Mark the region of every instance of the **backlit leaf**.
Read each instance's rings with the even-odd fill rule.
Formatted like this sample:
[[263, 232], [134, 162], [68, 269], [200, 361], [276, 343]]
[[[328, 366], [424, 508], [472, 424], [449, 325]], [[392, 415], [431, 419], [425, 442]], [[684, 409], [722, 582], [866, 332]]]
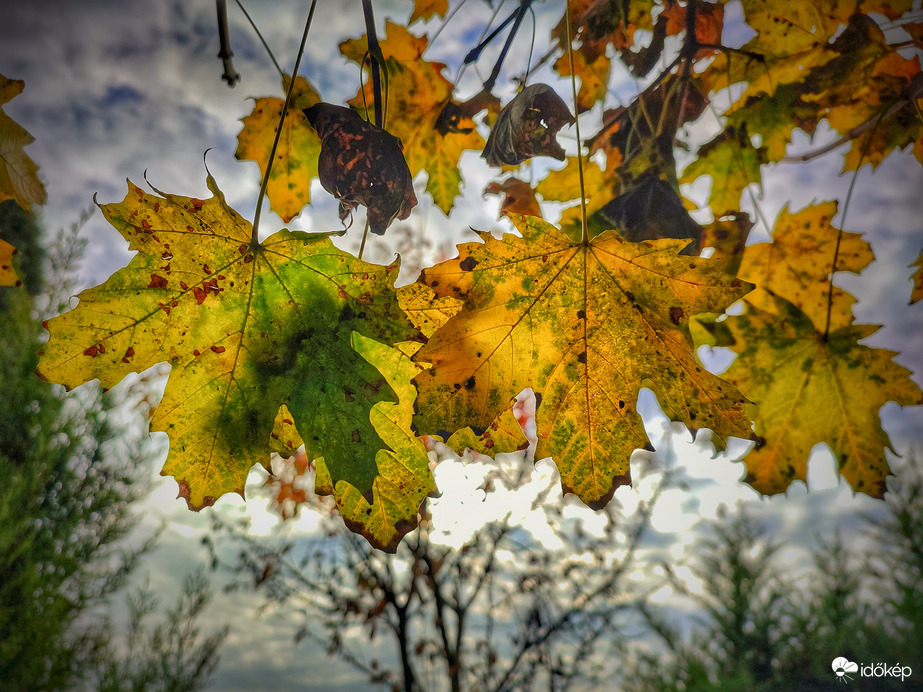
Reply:
[[499, 182], [491, 182], [484, 190], [485, 194], [503, 195], [500, 214], [504, 215], [515, 214], [542, 217], [541, 209], [535, 195], [536, 190], [528, 183], [515, 177], [511, 177]]
[[874, 258], [870, 246], [859, 234], [837, 230], [831, 222], [837, 211], [837, 202], [826, 202], [808, 207], [796, 213], [790, 213], [786, 207], [781, 211], [774, 228], [772, 242], [756, 244], [746, 247], [737, 276], [758, 286], [747, 298], [748, 302], [762, 310], [773, 311], [776, 302], [771, 295], [782, 297], [797, 307], [809, 317], [818, 331], [825, 332], [829, 308], [831, 330], [847, 326], [853, 322], [851, 311], [855, 298], [836, 286], [831, 287], [830, 278], [836, 253], [836, 271], [861, 272]]
[[[318, 160], [321, 144], [315, 132], [306, 121], [302, 111], [322, 100], [304, 76], [295, 78], [292, 100], [286, 113], [266, 193], [272, 209], [287, 223], [298, 214], [310, 201], [310, 181], [318, 176]], [[284, 98], [264, 97], [256, 100], [253, 111], [243, 119], [243, 129], [238, 135], [238, 146], [235, 156], [241, 160], [253, 160], [258, 163], [261, 175], [265, 175], [268, 159], [280, 120]], [[287, 93], [291, 78], [287, 74], [283, 79], [283, 94]]]
[[[599, 55], [590, 63], [582, 51], [575, 50], [573, 54], [574, 66], [574, 73], [580, 80], [580, 85], [577, 96], [578, 113], [581, 113], [592, 108], [596, 103], [604, 100], [607, 94], [611, 62], [604, 52]], [[570, 60], [566, 52], [554, 63], [554, 69], [562, 76], [570, 76]]]
[[1, 239], [0, 240], [0, 286], [16, 286], [21, 284], [21, 281], [17, 275], [11, 259], [17, 250], [12, 245]]
[[420, 19], [428, 20], [434, 16], [444, 17], [448, 10], [448, 0], [415, 0], [414, 5], [414, 9], [408, 21], [408, 25], [412, 24]]
[[207, 183], [214, 196], [205, 200], [163, 194], [151, 195], [130, 183], [125, 201], [101, 206], [103, 213], [137, 253], [130, 263], [100, 286], [81, 292], [78, 307], [46, 323], [51, 335], [37, 369], [43, 377], [72, 388], [97, 377], [106, 388], [116, 385], [125, 375], [166, 360], [173, 366], [164, 395], [152, 418], [152, 429], [167, 432], [171, 447], [162, 473], [175, 476], [191, 509], [210, 505], [225, 492], [242, 492], [248, 472], [255, 463], [268, 464], [270, 440], [277, 414], [284, 403], [312, 454], [324, 455], [335, 483], [342, 480], [371, 496], [377, 471], [374, 457], [383, 444], [368, 416], [375, 403], [396, 397], [380, 372], [355, 352], [351, 344], [353, 331], [391, 343], [416, 338], [417, 332], [399, 309], [392, 285], [398, 268], [366, 264], [333, 247], [326, 235], [281, 230], [254, 249], [250, 224], [227, 205], [210, 175]]
[[2, 106], [21, 93], [24, 87], [24, 82], [20, 80], [12, 80], [0, 75], [0, 201], [13, 199], [27, 211], [32, 204], [43, 204], [46, 199], [46, 193], [43, 185], [38, 177], [38, 166], [24, 153], [24, 147], [33, 142], [34, 138], [2, 110]]
[[[429, 459], [422, 441], [411, 432], [411, 420], [416, 392], [410, 381], [420, 368], [401, 350], [356, 334], [353, 341], [356, 351], [381, 371], [397, 396], [397, 402], [380, 401], [371, 408], [371, 422], [388, 448], [379, 449], [375, 458], [378, 474], [373, 483], [371, 501], [359, 488], [342, 482], [334, 487], [337, 507], [348, 527], [366, 537], [373, 546], [394, 553], [402, 537], [417, 525], [417, 512], [426, 496], [435, 493], [436, 487], [429, 466]], [[330, 476], [325, 458], [315, 460], [318, 477]], [[412, 354], [420, 344], [407, 344]]]
[[462, 308], [462, 301], [450, 296], [437, 297], [432, 288], [418, 282], [399, 287], [397, 291], [398, 300], [401, 308], [406, 314], [416, 328], [428, 338]]
[[879, 409], [890, 400], [902, 405], [923, 405], [923, 392], [911, 381], [909, 371], [890, 360], [896, 354], [857, 343], [879, 329], [871, 325], [847, 325], [834, 330], [825, 338], [802, 312], [779, 300], [775, 315], [749, 306], [745, 314], [727, 318], [726, 325], [735, 342], [731, 347], [740, 355], [724, 375], [757, 405], [754, 428], [762, 441], [743, 459], [748, 468], [747, 480], [757, 491], [768, 494], [784, 492], [793, 480], [805, 480], [808, 457], [815, 444], [825, 443], [834, 454], [840, 472], [854, 489], [879, 498], [885, 490], [885, 479], [889, 471], [884, 449], [891, 449], [890, 442], [879, 421]]
[[700, 148], [698, 156], [683, 172], [680, 182], [692, 182], [702, 175], [711, 175], [712, 183], [708, 203], [717, 217], [727, 212], [740, 210], [740, 196], [749, 184], [760, 182], [760, 166], [767, 162], [764, 151], [753, 146], [745, 130], [737, 131], [729, 127], [725, 132]]
[[830, 42], [841, 26], [847, 23], [855, 8], [855, 3], [838, 0], [819, 0], [815, 2], [774, 2], [770, 0], [742, 0], [744, 20], [758, 33], [738, 51], [721, 51], [701, 77], [706, 92], [723, 88], [735, 83], [745, 81], [749, 82], [743, 98], [758, 94], [772, 95], [779, 85], [798, 82], [806, 77], [811, 69], [824, 64], [837, 56], [837, 52], [831, 49]]
[[910, 265], [912, 267], [917, 267], [916, 271], [912, 274], [913, 287], [910, 300], [910, 304], [914, 304], [923, 298], [923, 251], [921, 251], [915, 262]]
[[[412, 176], [425, 169], [428, 176], [427, 189], [442, 212], [449, 213], [460, 190], [461, 176], [458, 166], [460, 156], [465, 149], [482, 149], [485, 141], [474, 129], [474, 122], [468, 117], [459, 126], [464, 131], [442, 131], [438, 121], [443, 109], [452, 97], [453, 86], [442, 74], [445, 64], [423, 60], [422, 55], [427, 45], [427, 39], [417, 37], [389, 20], [386, 24], [387, 38], [379, 43], [385, 59], [388, 78], [386, 129], [402, 140], [405, 156]], [[362, 63], [367, 50], [367, 40], [365, 36], [340, 43], [341, 53], [358, 64]], [[362, 113], [367, 103], [370, 111], [374, 102], [373, 88], [370, 82], [348, 103]]]
[[498, 240], [482, 232], [483, 242], [459, 246], [460, 257], [425, 270], [420, 278], [438, 294], [464, 300], [463, 309], [446, 323], [413, 358], [434, 366], [416, 377], [419, 396], [415, 422], [421, 432], [458, 429], [467, 425], [486, 427], [524, 389], [531, 386], [537, 398], [538, 457], [553, 455], [559, 467], [564, 487], [595, 508], [605, 504], [616, 486], [630, 482], [628, 467], [631, 451], [648, 443], [636, 406], [638, 390], [651, 386], [667, 414], [692, 428], [710, 427], [718, 438], [749, 435], [750, 424], [743, 412], [745, 401], [733, 387], [701, 368], [695, 361], [687, 330], [689, 318], [698, 312], [723, 310], [751, 287], [713, 267], [710, 261], [676, 255], [687, 242], [669, 239], [634, 244], [623, 240], [613, 232], [604, 233], [585, 246], [540, 219], [513, 216], [522, 237], [507, 235]]

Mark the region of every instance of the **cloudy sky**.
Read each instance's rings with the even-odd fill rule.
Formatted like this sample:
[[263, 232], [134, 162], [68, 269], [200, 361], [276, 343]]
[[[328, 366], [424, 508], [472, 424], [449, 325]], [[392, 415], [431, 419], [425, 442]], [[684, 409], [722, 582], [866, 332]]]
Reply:
[[[49, 232], [71, 225], [98, 198], [103, 204], [124, 198], [126, 177], [142, 185], [144, 173], [157, 188], [187, 196], [207, 196], [203, 155], [231, 205], [252, 219], [259, 184], [257, 164], [234, 159], [240, 120], [252, 110], [250, 97], [281, 94], [280, 77], [234, 1], [229, 8], [234, 62], [243, 79], [231, 90], [221, 79], [215, 6], [211, 0], [173, 2], [142, 0], [32, 1], [6, 4], [0, 12], [0, 75], [26, 81], [25, 92], [4, 108], [38, 140], [26, 150], [39, 166], [50, 197], [41, 215]], [[923, 304], [908, 307], [910, 264], [920, 250], [923, 228], [923, 168], [908, 154], [895, 154], [872, 175], [867, 167], [860, 173], [844, 228], [867, 235], [878, 260], [860, 276], [841, 276], [838, 282], [861, 298], [855, 310], [857, 321], [885, 325], [867, 343], [901, 352], [896, 360], [913, 371], [916, 383], [923, 384]], [[744, 467], [734, 459], [744, 448], [733, 444], [728, 454], [712, 459], [706, 444], [691, 444], [683, 429], [668, 425], [649, 404], [647, 421], [654, 443], [670, 438], [675, 456], [704, 487], [694, 495], [664, 503], [654, 522], [657, 529], [686, 544], [697, 518], [714, 516], [718, 504], [743, 500], [772, 526], [777, 539], [796, 548], [804, 545], [805, 525], [822, 534], [854, 527], [858, 511], [880, 510], [880, 504], [853, 493], [837, 479], [830, 454], [821, 448], [812, 456], [808, 487], [797, 482], [786, 495], [762, 500], [739, 482]], [[217, 623], [230, 620], [233, 627], [213, 689], [232, 690], [277, 689], [306, 689], [323, 674], [322, 689], [351, 684], [347, 670], [326, 660], [306, 643], [294, 647], [291, 629], [254, 616], [255, 599], [237, 594], [220, 597], [212, 614]], [[176, 498], [175, 481], [157, 478], [155, 491], [144, 507], [146, 525], [169, 522], [160, 550], [146, 564], [153, 588], [167, 597], [178, 590], [182, 573], [204, 559], [199, 540], [210, 524], [207, 514], [190, 514]], [[302, 69], [327, 101], [340, 104], [357, 93], [359, 70], [338, 54], [338, 42], [364, 33], [360, 2], [320, 1]], [[498, 199], [479, 195], [492, 173], [473, 151], [464, 157], [465, 189], [451, 218], [445, 218], [417, 188], [421, 204], [404, 226], [416, 237], [425, 237], [432, 252], [465, 238], [468, 227], [497, 229]], [[850, 179], [839, 177], [842, 156], [834, 154], [803, 165], [785, 164], [766, 170], [759, 210], [771, 220], [786, 203], [796, 210], [816, 201], [845, 198]], [[245, 3], [285, 70], [292, 65], [309, 3], [304, 0]], [[90, 242], [81, 276], [82, 288], [99, 282], [130, 259], [124, 242], [97, 211], [82, 230]], [[481, 0], [470, 0], [425, 56], [449, 63], [448, 78], [454, 79], [460, 58], [474, 45], [491, 12]], [[900, 453], [915, 447], [923, 455], [923, 407], [902, 409], [890, 403], [883, 410], [883, 424]], [[316, 204], [291, 223], [291, 228], [318, 231], [339, 229], [334, 201], [316, 183], [311, 195]], [[214, 509], [231, 517], [250, 513], [265, 532], [269, 518], [262, 503], [227, 497]], [[537, 3], [536, 57], [544, 53], [548, 25], [560, 15], [559, 4]], [[411, 0], [374, 3], [381, 32], [388, 17], [404, 23], [411, 12]], [[508, 62], [512, 73], [523, 72], [531, 29], [527, 25]], [[616, 74], [610, 104], [630, 98], [638, 86]], [[467, 70], [458, 87], [469, 96], [479, 85], [477, 70]], [[266, 206], [261, 236], [283, 226]], [[358, 222], [340, 244], [355, 249], [362, 226]], [[601, 115], [598, 109], [585, 116], [584, 132], [592, 132]], [[818, 146], [797, 135], [791, 153]], [[624, 487], [617, 496], [628, 506], [637, 498]], [[485, 77], [495, 53], [486, 51], [480, 72]], [[374, 248], [380, 260], [389, 260], [394, 247]], [[566, 83], [552, 82], [569, 103]], [[433, 33], [439, 23], [413, 27]], [[693, 197], [703, 193], [701, 185], [687, 191]], [[477, 470], [467, 472], [476, 488]], [[566, 132], [561, 143], [574, 146]]]

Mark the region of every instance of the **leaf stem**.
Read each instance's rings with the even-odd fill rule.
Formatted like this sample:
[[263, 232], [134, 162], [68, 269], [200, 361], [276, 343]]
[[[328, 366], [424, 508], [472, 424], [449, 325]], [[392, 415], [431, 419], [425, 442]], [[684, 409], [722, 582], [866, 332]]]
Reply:
[[364, 250], [369, 232], [370, 226], [369, 221], [367, 216], [366, 220], [358, 254], [358, 259], [361, 261], [363, 257]]
[[282, 69], [265, 39], [256, 24], [247, 11], [240, 0], [234, 0], [250, 24], [252, 28], [261, 42], [270, 58], [277, 70], [280, 76], [284, 76]]
[[577, 144], [577, 151], [578, 173], [580, 188], [580, 195], [582, 228], [581, 245], [588, 246], [588, 231], [584, 172], [579, 124], [579, 108], [577, 100], [577, 93], [573, 52], [573, 45], [571, 19], [569, 4], [569, 0], [565, 0], [565, 10], [567, 41], [567, 50], [569, 62], [573, 98], [575, 111], [575, 128]]
[[515, 20], [509, 34], [498, 58], [488, 78], [483, 84], [483, 90], [487, 92], [491, 92], [499, 75], [502, 65], [527, 11], [532, 4], [532, 0], [520, 0], [520, 5], [515, 14]]
[[291, 78], [277, 128], [259, 193], [256, 206], [252, 231], [251, 246], [254, 250], [259, 246], [258, 232], [262, 206], [267, 189], [273, 163], [283, 127], [288, 107], [290, 103], [298, 70], [316, 7], [317, 0], [312, 0], [311, 5], [304, 29], [299, 49], [293, 69]]
[[826, 341], [829, 334], [831, 322], [834, 287], [834, 275], [836, 271], [838, 256], [844, 231], [847, 213], [856, 182], [864, 159], [867, 153], [875, 131], [884, 118], [885, 112], [882, 112], [875, 123], [869, 136], [864, 144], [853, 176], [850, 183], [844, 203], [842, 216], [840, 222], [829, 277], [829, 288], [827, 300], [826, 322], [823, 334], [824, 341]]
[[374, 96], [375, 120], [375, 125], [380, 128], [384, 128], [383, 106], [381, 76], [381, 66], [382, 54], [376, 31], [372, 4], [370, 0], [362, 0], [362, 4], [366, 28], [368, 49], [370, 57], [370, 65]]

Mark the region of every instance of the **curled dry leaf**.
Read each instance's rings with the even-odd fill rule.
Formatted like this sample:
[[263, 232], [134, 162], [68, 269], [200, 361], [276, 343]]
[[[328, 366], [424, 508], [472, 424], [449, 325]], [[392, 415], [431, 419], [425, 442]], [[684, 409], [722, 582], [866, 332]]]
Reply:
[[305, 116], [322, 141], [318, 170], [322, 186], [340, 201], [341, 218], [346, 218], [358, 204], [367, 206], [370, 231], [382, 236], [393, 218], [406, 219], [417, 202], [409, 169], [403, 155], [401, 141], [386, 131], [364, 120], [354, 110], [326, 103], [319, 103], [304, 110]]
[[556, 140], [556, 134], [565, 124], [573, 124], [575, 120], [566, 105], [552, 88], [543, 84], [535, 84], [526, 87], [508, 104], [504, 107], [492, 129], [482, 156], [491, 166], [517, 165], [529, 158], [538, 155], [550, 156], [559, 160], [565, 160], [565, 152]]

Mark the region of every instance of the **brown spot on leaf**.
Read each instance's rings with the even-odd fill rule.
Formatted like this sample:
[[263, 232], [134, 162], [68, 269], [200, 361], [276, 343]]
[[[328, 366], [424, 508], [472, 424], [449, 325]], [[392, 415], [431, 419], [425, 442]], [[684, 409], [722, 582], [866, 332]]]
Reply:
[[464, 271], [473, 271], [475, 267], [480, 263], [472, 257], [470, 256], [464, 260], [459, 263], [459, 267]]
[[167, 289], [167, 280], [163, 277], [156, 274], [151, 274], [151, 280], [147, 287], [149, 288], [162, 289]]
[[226, 348], [223, 346], [218, 346], [214, 345], [209, 348], [214, 352], [217, 353], [222, 353], [226, 351]]
[[669, 310], [670, 319], [674, 324], [679, 325], [681, 320], [684, 315], [684, 310], [680, 307], [671, 307]]

